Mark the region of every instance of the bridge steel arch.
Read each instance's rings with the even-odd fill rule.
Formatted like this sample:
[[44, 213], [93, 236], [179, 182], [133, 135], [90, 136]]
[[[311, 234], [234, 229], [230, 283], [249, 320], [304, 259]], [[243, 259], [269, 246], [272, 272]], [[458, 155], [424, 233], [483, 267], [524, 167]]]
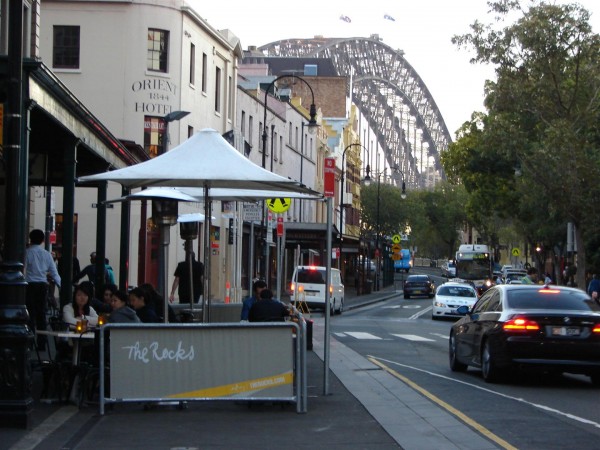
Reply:
[[440, 162], [440, 156], [449, 146], [451, 138], [443, 118], [431, 94], [417, 72], [405, 59], [402, 51], [392, 49], [378, 38], [372, 37], [293, 39], [281, 40], [259, 47], [265, 56], [330, 58], [338, 75], [352, 77], [352, 101], [359, 109], [383, 149], [387, 164], [401, 168], [409, 187], [420, 188], [433, 186], [439, 180], [445, 178]]

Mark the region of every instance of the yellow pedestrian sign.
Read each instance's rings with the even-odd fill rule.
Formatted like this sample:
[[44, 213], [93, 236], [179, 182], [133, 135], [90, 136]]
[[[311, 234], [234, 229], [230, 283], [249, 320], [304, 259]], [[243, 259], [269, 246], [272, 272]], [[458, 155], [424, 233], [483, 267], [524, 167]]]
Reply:
[[399, 244], [401, 241], [401, 236], [398, 234], [396, 234], [392, 236], [392, 243], [397, 244]]
[[266, 201], [268, 209], [275, 213], [279, 214], [286, 212], [290, 208], [291, 202], [291, 198], [273, 198]]
[[401, 248], [401, 245], [396, 243], [392, 245], [392, 249], [394, 253], [396, 253], [400, 252]]
[[520, 256], [520, 249], [516, 247], [514, 248], [513, 248], [511, 252], [513, 257], [514, 256], [516, 257]]

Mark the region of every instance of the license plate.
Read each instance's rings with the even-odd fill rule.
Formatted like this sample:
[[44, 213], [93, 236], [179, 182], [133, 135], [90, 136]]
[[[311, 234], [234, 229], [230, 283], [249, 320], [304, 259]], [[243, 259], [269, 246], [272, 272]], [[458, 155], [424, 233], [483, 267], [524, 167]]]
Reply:
[[423, 292], [420, 290], [416, 290], [415, 289], [414, 294], [420, 294]]
[[458, 314], [457, 310], [456, 309], [452, 309], [450, 312], [450, 314]]
[[579, 336], [580, 334], [580, 329], [577, 327], [552, 327], [552, 335], [555, 336]]
[[308, 296], [315, 296], [319, 293], [316, 291], [305, 291], [305, 295]]

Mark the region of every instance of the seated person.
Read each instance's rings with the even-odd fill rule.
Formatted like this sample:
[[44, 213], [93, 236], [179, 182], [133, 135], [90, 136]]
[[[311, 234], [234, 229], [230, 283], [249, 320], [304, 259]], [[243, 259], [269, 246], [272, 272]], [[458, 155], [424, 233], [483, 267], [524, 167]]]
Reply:
[[266, 282], [262, 280], [258, 280], [253, 283], [253, 295], [250, 296], [243, 300], [243, 304], [241, 314], [241, 321], [248, 321], [249, 317], [249, 313], [251, 308], [260, 298], [260, 294], [263, 290], [267, 288]]
[[[144, 283], [138, 286], [138, 287], [144, 291], [144, 298], [148, 306], [153, 308], [162, 323], [164, 320], [164, 314], [165, 302], [163, 297], [157, 291], [152, 284], [148, 283]], [[174, 310], [169, 304], [168, 306], [168, 322], [173, 323], [179, 322]]]
[[93, 294], [90, 290], [89, 285], [81, 283], [83, 284], [75, 286], [72, 303], [66, 304], [63, 308], [63, 321], [69, 325], [73, 329], [76, 325], [78, 321], [83, 319], [88, 320], [88, 326], [96, 326], [98, 322], [98, 315], [90, 303]]
[[273, 295], [272, 291], [268, 289], [264, 289], [260, 294], [260, 298], [251, 308], [249, 314], [249, 322], [284, 321], [286, 316], [290, 315], [289, 309], [280, 301], [273, 299]]
[[118, 290], [111, 298], [111, 305], [113, 309], [108, 319], [108, 323], [141, 323], [141, 322], [134, 310], [127, 305], [128, 295], [124, 291]]
[[104, 313], [108, 314], [112, 311], [111, 304], [111, 298], [114, 293], [118, 290], [117, 286], [113, 284], [105, 284], [101, 290], [102, 294], [102, 298], [93, 298], [91, 303], [97, 313], [101, 314]]
[[147, 294], [141, 288], [137, 287], [129, 291], [129, 301], [135, 312], [139, 318], [143, 323], [160, 323], [161, 321], [159, 317], [151, 306], [147, 304], [145, 296]]

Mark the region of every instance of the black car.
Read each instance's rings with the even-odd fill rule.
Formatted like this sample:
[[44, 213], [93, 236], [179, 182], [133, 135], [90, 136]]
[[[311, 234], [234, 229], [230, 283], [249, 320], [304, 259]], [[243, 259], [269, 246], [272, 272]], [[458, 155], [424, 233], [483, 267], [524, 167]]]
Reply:
[[449, 363], [452, 371], [466, 371], [469, 366], [480, 368], [485, 381], [490, 382], [502, 381], [514, 369], [539, 369], [544, 372], [584, 374], [590, 376], [593, 384], [600, 387], [600, 305], [593, 300], [582, 290], [567, 287], [532, 285], [499, 285], [489, 288], [470, 311], [467, 307], [460, 307], [459, 311], [467, 314], [451, 327], [449, 343]]
[[403, 290], [404, 298], [408, 299], [412, 296], [426, 296], [433, 299], [435, 289], [435, 285], [429, 275], [409, 275], [405, 281], [403, 286]]

